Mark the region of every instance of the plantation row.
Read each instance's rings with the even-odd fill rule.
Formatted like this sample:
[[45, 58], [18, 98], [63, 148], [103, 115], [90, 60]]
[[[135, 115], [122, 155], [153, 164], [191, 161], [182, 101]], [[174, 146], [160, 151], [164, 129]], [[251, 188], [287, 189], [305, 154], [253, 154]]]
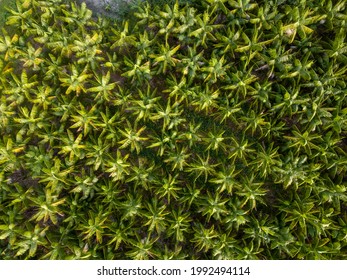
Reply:
[[299, 259], [346, 259], [347, 234], [346, 173], [347, 169], [346, 30], [346, 1], [298, 1], [205, 0], [191, 5], [152, 6], [144, 3], [139, 6], [130, 21], [117, 22], [103, 18], [94, 19], [85, 4], [79, 5], [58, 0], [19, 1], [0, 37], [0, 259]]

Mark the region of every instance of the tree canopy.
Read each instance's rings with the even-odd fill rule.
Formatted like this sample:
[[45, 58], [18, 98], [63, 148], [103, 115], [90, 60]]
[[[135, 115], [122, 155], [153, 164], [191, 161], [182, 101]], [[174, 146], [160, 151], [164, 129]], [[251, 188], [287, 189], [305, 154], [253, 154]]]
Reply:
[[12, 9], [0, 37], [0, 259], [337, 259], [346, 258], [347, 238], [347, 113], [346, 84], [347, 61], [346, 28], [346, 2], [342, 0], [263, 0], [208, 0], [152, 6], [145, 2], [139, 5], [128, 20], [116, 21], [101, 17], [95, 19], [85, 4], [67, 3], [61, 0], [17, 0], [16, 8]]

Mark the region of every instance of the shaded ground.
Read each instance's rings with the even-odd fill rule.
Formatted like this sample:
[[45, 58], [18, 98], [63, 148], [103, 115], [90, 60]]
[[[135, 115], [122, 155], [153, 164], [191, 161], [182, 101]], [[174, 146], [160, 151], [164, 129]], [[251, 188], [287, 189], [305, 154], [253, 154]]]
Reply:
[[138, 1], [130, 0], [77, 0], [78, 3], [86, 2], [88, 8], [92, 10], [94, 15], [105, 15], [111, 17], [116, 17], [124, 13], [125, 8], [132, 2], [136, 2]]

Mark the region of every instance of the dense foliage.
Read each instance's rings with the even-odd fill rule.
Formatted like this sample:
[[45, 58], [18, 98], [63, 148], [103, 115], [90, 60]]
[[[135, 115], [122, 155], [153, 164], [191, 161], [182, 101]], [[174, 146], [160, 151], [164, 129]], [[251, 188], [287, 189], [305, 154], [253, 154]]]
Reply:
[[139, 6], [131, 21], [116, 23], [100, 18], [94, 21], [86, 5], [68, 4], [60, 0], [22, 0], [11, 13], [0, 39], [0, 259], [343, 259], [347, 257], [347, 111], [346, 88], [347, 61], [346, 26], [346, 1], [324, 0], [205, 0], [186, 5], [173, 4], [154, 8], [144, 3]]
[[12, 9], [15, 7], [15, 1], [13, 0], [0, 0], [0, 27], [4, 26], [4, 25], [6, 21], [7, 16], [9, 15], [8, 10], [9, 8]]

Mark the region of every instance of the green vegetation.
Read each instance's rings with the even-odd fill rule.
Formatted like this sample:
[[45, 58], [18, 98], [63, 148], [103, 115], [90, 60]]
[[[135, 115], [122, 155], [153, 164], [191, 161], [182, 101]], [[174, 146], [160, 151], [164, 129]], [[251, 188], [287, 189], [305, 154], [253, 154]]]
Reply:
[[13, 9], [15, 6], [15, 1], [13, 0], [0, 0], [0, 25], [1, 27], [4, 26], [5, 22], [6, 22], [6, 18], [9, 14], [8, 10], [5, 8], [9, 8]]
[[92, 20], [92, 13], [86, 6], [57, 0], [22, 0], [11, 12], [0, 39], [0, 259], [347, 259], [347, 86], [346, 0], [262, 0], [207, 0], [153, 7], [145, 3], [140, 4], [129, 19], [116, 23], [102, 17]]

